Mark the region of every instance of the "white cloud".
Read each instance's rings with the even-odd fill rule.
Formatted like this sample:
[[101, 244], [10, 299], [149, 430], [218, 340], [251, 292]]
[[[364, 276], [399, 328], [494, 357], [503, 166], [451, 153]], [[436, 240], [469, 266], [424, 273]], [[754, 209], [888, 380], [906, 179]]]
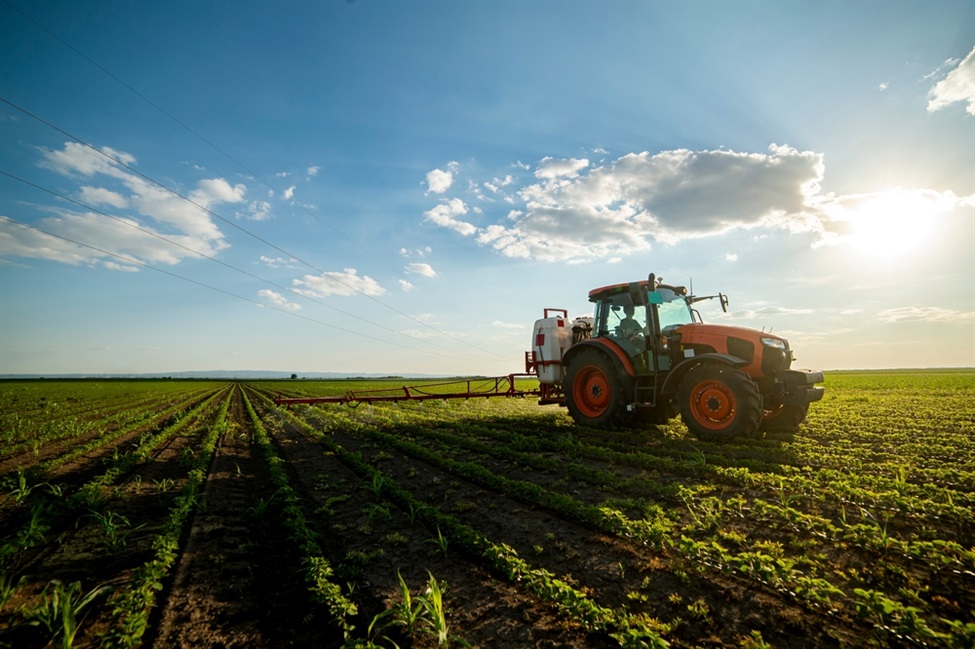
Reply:
[[293, 199], [296, 186], [292, 185], [283, 192], [282, 196], [284, 199], [289, 201]]
[[265, 255], [261, 255], [259, 259], [263, 263], [269, 267], [275, 269], [283, 267], [286, 268], [296, 268], [300, 265], [297, 260], [293, 258], [273, 257], [269, 257]]
[[243, 202], [247, 187], [241, 184], [232, 186], [225, 180], [221, 178], [200, 180], [196, 189], [191, 192], [189, 197], [195, 202], [205, 208], [209, 208], [210, 205], [221, 203], [236, 203]]
[[732, 262], [736, 262], [739, 258], [737, 254], [733, 253], [726, 253], [724, 257], [725, 261]]
[[317, 176], [321, 169], [321, 167], [317, 165], [314, 165], [307, 168], [306, 172], [309, 177], [313, 177]]
[[412, 263], [405, 266], [405, 271], [409, 274], [415, 274], [430, 278], [434, 277], [438, 274], [436, 272], [432, 267], [432, 266], [426, 263]]
[[774, 316], [797, 315], [802, 315], [809, 314], [813, 312], [811, 309], [805, 308], [800, 309], [772, 306], [768, 306], [752, 312], [752, 313], [758, 316]]
[[408, 281], [400, 279], [399, 284], [403, 292], [410, 292], [416, 287]]
[[252, 201], [248, 206], [246, 211], [242, 216], [248, 220], [257, 221], [264, 221], [269, 220], [273, 217], [271, 205], [268, 201], [259, 200], [261, 201]]
[[102, 265], [106, 268], [123, 272], [138, 272], [139, 268], [135, 266], [129, 264], [121, 263], [117, 263], [113, 261], [103, 261]]
[[912, 322], [959, 322], [975, 319], [975, 313], [959, 311], [940, 307], [928, 306], [910, 306], [884, 310], [875, 315], [879, 320], [889, 323]]
[[975, 115], [975, 47], [963, 60], [932, 88], [929, 94], [930, 99], [926, 109], [930, 112], [934, 112], [957, 102], [967, 102], [966, 112], [971, 115]]
[[768, 154], [742, 154], [724, 150], [696, 152], [681, 150], [624, 155], [606, 166], [593, 168], [579, 175], [589, 164], [583, 160], [557, 161], [547, 157], [534, 175], [544, 181], [523, 187], [518, 194], [524, 203], [525, 210], [513, 210], [506, 216], [511, 225], [494, 224], [478, 231], [477, 242], [494, 247], [505, 256], [555, 261], [576, 261], [617, 256], [650, 249], [650, 240], [672, 243], [684, 238], [716, 234], [738, 227], [753, 227], [773, 221], [785, 226], [809, 229], [817, 226], [808, 223], [809, 199], [823, 177], [822, 155], [772, 145]]
[[449, 190], [454, 181], [454, 173], [457, 167], [457, 162], [452, 162], [447, 164], [447, 170], [437, 169], [429, 171], [426, 175], [426, 180], [428, 188], [427, 193], [442, 194]]
[[767, 306], [757, 309], [734, 309], [732, 305], [731, 309], [723, 318], [731, 320], [761, 320], [767, 318], [780, 318], [788, 316], [803, 315], [808, 315], [815, 312], [811, 309], [801, 308], [803, 309], [772, 306]]
[[522, 323], [515, 323], [505, 322], [496, 320], [492, 322], [491, 326], [495, 328], [499, 328], [504, 329], [515, 331], [522, 331], [527, 329], [526, 325]]
[[573, 178], [578, 176], [579, 172], [589, 166], [589, 161], [586, 159], [557, 159], [550, 157], [545, 157], [538, 165], [534, 173], [537, 178], [548, 179], [554, 179], [562, 177], [566, 177]]
[[376, 281], [367, 276], [359, 276], [355, 268], [348, 268], [341, 272], [326, 272], [318, 276], [306, 275], [301, 279], [293, 279], [292, 284], [296, 287], [295, 292], [309, 297], [325, 297], [333, 295], [344, 296], [350, 296], [356, 294], [362, 294], [370, 296], [378, 296], [387, 293]]
[[9, 229], [5, 234], [4, 255], [50, 259], [70, 263], [102, 264], [107, 268], [132, 271], [138, 264], [125, 263], [124, 258], [132, 258], [135, 262], [175, 264], [196, 252], [211, 256], [229, 247], [211, 212], [223, 204], [243, 203], [247, 188], [243, 184], [232, 185], [222, 178], [201, 179], [184, 197], [145, 179], [127, 167], [135, 164], [135, 156], [106, 147], [97, 150], [75, 143], [66, 143], [61, 150], [43, 150], [40, 165], [70, 179], [83, 178], [87, 181], [79, 187], [78, 194], [84, 202], [96, 204], [103, 210], [114, 210], [114, 219], [102, 214], [51, 207], [48, 216], [35, 221], [40, 229], [99, 249], [86, 248], [20, 227]]
[[[594, 259], [616, 259], [650, 249], [652, 241], [671, 245], [685, 239], [718, 235], [737, 229], [778, 229], [807, 234], [811, 245], [835, 244], [845, 240], [853, 205], [865, 196], [838, 196], [820, 192], [826, 169], [823, 154], [772, 144], [766, 153], [742, 153], [724, 149], [697, 151], [683, 149], [649, 153], [629, 153], [595, 168], [585, 160], [544, 158], [534, 173], [535, 182], [509, 190], [519, 203], [481, 228], [459, 218], [469, 212], [461, 198], [442, 198], [440, 204], [425, 213], [426, 220], [474, 239], [508, 257], [576, 263]], [[897, 190], [914, 199], [938, 203], [932, 213], [954, 210], [975, 199], [946, 192]], [[490, 212], [478, 218], [492, 219]], [[759, 230], [754, 237], [767, 236]], [[727, 262], [737, 259], [729, 253]]]
[[504, 187], [511, 185], [514, 181], [513, 177], [509, 174], [502, 178], [495, 178], [488, 182], [483, 183], [485, 187], [494, 193], [500, 193]]
[[79, 175], [85, 177], [93, 177], [99, 174], [103, 174], [116, 177], [124, 177], [128, 172], [120, 165], [131, 166], [136, 163], [135, 157], [129, 154], [117, 151], [109, 147], [103, 147], [97, 150], [75, 142], [66, 142], [63, 149], [59, 151], [45, 151], [42, 165], [64, 175]]
[[296, 311], [301, 309], [300, 304], [288, 301], [282, 294], [269, 289], [263, 289], [257, 292], [259, 296], [265, 298], [267, 301], [275, 306], [291, 311]]
[[[3, 226], [0, 230], [0, 248], [3, 252], [4, 256], [25, 257], [51, 260], [74, 265], [93, 262], [98, 258], [92, 251], [59, 238], [53, 237], [33, 229], [21, 225], [12, 221], [8, 217], [0, 216]], [[42, 222], [39, 227], [44, 227]]]
[[80, 201], [94, 206], [106, 206], [120, 208], [124, 208], [128, 206], [128, 201], [122, 194], [102, 187], [82, 186], [80, 194]]
[[[119, 263], [125, 264], [125, 270], [133, 270], [140, 264], [156, 262], [171, 265], [177, 264], [187, 256], [196, 257], [190, 250], [213, 256], [218, 252], [206, 243], [184, 235], [165, 234], [165, 238], [188, 248], [188, 250], [167, 244], [152, 234], [163, 235], [131, 219], [112, 220], [95, 213], [60, 212], [57, 216], [40, 219], [36, 224], [39, 229], [53, 234], [53, 236], [6, 221], [11, 227], [5, 229], [0, 237], [4, 255], [43, 259], [69, 264], [100, 264], [109, 269], [121, 269]], [[71, 243], [78, 242], [92, 247]]]
[[465, 203], [461, 199], [453, 198], [443, 202], [425, 213], [426, 220], [440, 226], [452, 229], [463, 235], [467, 236], [475, 233], [478, 228], [467, 222], [459, 220], [455, 217], [462, 215], [467, 214], [468, 209]]

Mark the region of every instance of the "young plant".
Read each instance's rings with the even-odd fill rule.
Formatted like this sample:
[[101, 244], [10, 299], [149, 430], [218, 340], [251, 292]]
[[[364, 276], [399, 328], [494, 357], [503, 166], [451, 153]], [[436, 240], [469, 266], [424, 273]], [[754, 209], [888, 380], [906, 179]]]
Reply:
[[104, 592], [110, 590], [108, 586], [97, 587], [83, 594], [80, 582], [74, 582], [66, 587], [58, 580], [51, 580], [42, 593], [42, 601], [28, 615], [28, 624], [43, 627], [50, 635], [50, 644], [57, 649], [70, 649], [84, 619], [83, 610]]
[[421, 601], [426, 613], [432, 633], [437, 637], [438, 645], [442, 647], [448, 646], [448, 630], [443, 599], [443, 591], [439, 583], [428, 570], [429, 580], [425, 594]]
[[248, 514], [255, 518], [260, 518], [264, 516], [270, 506], [276, 499], [280, 492], [279, 488], [268, 497], [259, 499], [258, 502], [247, 510]]
[[23, 471], [18, 471], [16, 476], [17, 480], [17, 486], [7, 493], [7, 497], [13, 499], [15, 503], [19, 504], [29, 497], [35, 486], [30, 485], [27, 478], [27, 474]]
[[114, 551], [126, 545], [128, 535], [144, 526], [142, 525], [131, 529], [131, 522], [124, 516], [108, 510], [105, 514], [94, 511], [89, 514], [101, 525], [105, 538], [104, 544], [110, 549]]
[[371, 522], [374, 516], [379, 516], [384, 520], [390, 520], [392, 516], [390, 506], [388, 503], [372, 503], [367, 509], [366, 513], [368, 522]]
[[383, 490], [385, 486], [385, 480], [382, 474], [377, 471], [377, 472], [373, 474], [371, 484], [371, 490], [374, 496], [378, 500], [381, 498]]
[[433, 553], [436, 554], [438, 551], [442, 556], [446, 557], [448, 548], [448, 540], [442, 533], [438, 525], [437, 530], [437, 534], [435, 538], [429, 539], [425, 542], [434, 544], [436, 547]]
[[23, 577], [15, 580], [13, 575], [2, 572], [0, 575], [0, 613], [2, 613], [4, 605], [13, 597], [23, 580]]
[[393, 618], [393, 623], [403, 628], [404, 633], [408, 636], [412, 636], [420, 627], [425, 609], [422, 600], [418, 602], [414, 605], [410, 590], [404, 579], [398, 570], [397, 572], [402, 598], [402, 602], [395, 604], [390, 610]]

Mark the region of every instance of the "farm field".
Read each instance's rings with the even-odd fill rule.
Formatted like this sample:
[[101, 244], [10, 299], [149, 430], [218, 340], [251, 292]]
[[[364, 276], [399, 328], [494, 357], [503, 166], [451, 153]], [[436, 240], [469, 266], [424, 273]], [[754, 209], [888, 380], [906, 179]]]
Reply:
[[0, 381], [0, 647], [437, 647], [754, 647], [975, 647], [975, 370], [827, 373], [826, 393], [796, 434], [770, 431], [763, 438], [717, 443], [693, 439], [678, 418], [656, 428], [598, 430], [575, 426], [563, 408], [537, 406], [532, 399], [479, 399], [390, 404], [276, 407], [274, 396], [318, 396], [399, 384], [373, 381]]

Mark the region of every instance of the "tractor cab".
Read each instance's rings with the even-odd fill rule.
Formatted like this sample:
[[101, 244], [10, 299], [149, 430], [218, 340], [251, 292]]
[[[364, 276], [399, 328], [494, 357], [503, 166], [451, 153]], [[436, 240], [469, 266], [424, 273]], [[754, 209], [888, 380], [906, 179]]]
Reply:
[[[651, 291], [649, 280], [630, 284], [622, 284], [598, 288], [590, 292], [589, 300], [595, 303], [593, 338], [604, 337], [614, 342], [628, 355], [638, 374], [670, 370], [671, 358], [668, 339], [682, 325], [702, 322], [699, 313], [691, 306], [693, 298], [688, 298], [686, 287], [656, 284]], [[728, 304], [725, 297], [723, 304]]]

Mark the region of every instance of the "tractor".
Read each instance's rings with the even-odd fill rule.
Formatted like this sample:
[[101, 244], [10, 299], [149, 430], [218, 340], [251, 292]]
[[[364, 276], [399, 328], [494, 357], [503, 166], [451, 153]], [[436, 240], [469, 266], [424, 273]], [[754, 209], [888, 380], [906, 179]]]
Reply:
[[662, 424], [679, 414], [684, 424], [698, 438], [714, 440], [759, 436], [766, 429], [795, 429], [805, 419], [809, 404], [822, 399], [824, 377], [821, 371], [790, 368], [794, 358], [787, 339], [755, 329], [704, 323], [694, 303], [715, 298], [726, 313], [729, 301], [725, 295], [693, 296], [685, 287], [665, 285], [651, 273], [647, 280], [597, 288], [589, 292], [589, 301], [595, 304], [594, 315], [570, 319], [565, 309], [546, 309], [533, 328], [532, 350], [526, 353], [526, 372], [539, 377], [540, 403], [563, 405], [577, 424], [600, 428], [648, 423]]

